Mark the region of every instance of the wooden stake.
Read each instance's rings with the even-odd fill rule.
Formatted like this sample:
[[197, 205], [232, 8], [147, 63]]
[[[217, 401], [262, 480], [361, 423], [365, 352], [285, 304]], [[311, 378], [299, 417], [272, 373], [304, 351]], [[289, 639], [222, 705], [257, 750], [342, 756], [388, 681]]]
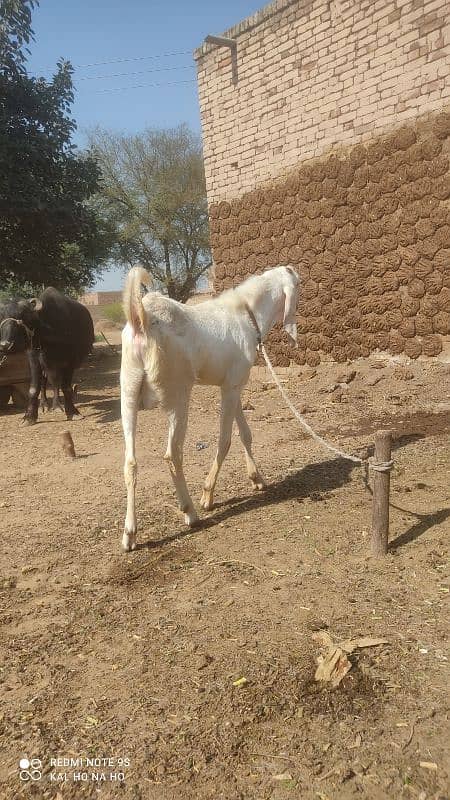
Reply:
[[[374, 556], [386, 555], [388, 550], [389, 524], [389, 502], [390, 480], [390, 471], [380, 472], [373, 469], [373, 504], [371, 549]], [[386, 430], [381, 430], [376, 433], [375, 438], [375, 463], [383, 464], [391, 460], [392, 431]]]
[[72, 458], [76, 457], [74, 445], [72, 437], [70, 431], [64, 431], [62, 434], [62, 445], [63, 451], [68, 457]]

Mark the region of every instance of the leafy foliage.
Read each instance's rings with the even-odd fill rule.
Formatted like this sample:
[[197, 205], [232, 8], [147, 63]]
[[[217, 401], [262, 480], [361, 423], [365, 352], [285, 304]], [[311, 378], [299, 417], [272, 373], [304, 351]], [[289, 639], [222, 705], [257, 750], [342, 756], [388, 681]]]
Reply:
[[77, 125], [69, 115], [73, 101], [72, 68], [68, 62], [59, 60], [52, 80], [30, 77], [26, 70], [26, 49], [33, 37], [31, 26], [31, 13], [36, 4], [33, 0], [0, 0], [0, 280], [7, 285], [28, 283], [35, 286], [52, 284], [61, 289], [69, 287], [76, 289], [91, 285], [99, 268], [107, 259], [112, 241], [112, 230], [100, 220], [94, 202], [88, 202], [97, 192], [100, 175], [98, 166], [92, 155], [78, 155], [71, 139]]
[[211, 265], [206, 194], [202, 154], [199, 140], [185, 125], [176, 129], [164, 130], [148, 130], [139, 135], [125, 136], [99, 130], [94, 131], [91, 136], [91, 147], [101, 167], [101, 201], [105, 219], [116, 229], [117, 243], [115, 254], [117, 261], [128, 267], [137, 262], [146, 267], [159, 285], [166, 289], [170, 297], [185, 302], [193, 292], [199, 279]]
[[122, 303], [116, 302], [102, 307], [102, 315], [107, 319], [114, 323], [124, 324], [126, 321]]

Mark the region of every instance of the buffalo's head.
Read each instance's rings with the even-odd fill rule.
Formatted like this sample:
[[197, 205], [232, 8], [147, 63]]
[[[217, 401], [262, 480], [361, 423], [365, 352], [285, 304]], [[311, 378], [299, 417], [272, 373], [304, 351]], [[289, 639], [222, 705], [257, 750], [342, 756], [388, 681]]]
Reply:
[[40, 300], [34, 298], [30, 300], [9, 300], [0, 306], [0, 353], [14, 353], [21, 352], [27, 349], [31, 346], [34, 335], [39, 325], [39, 312], [42, 308], [42, 304]]

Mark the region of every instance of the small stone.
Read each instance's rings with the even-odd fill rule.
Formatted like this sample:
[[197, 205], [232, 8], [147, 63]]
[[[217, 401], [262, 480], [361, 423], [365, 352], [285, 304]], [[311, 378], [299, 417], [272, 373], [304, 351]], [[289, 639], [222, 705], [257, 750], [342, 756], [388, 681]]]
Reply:
[[17, 583], [17, 580], [13, 577], [3, 577], [5, 578], [0, 577], [0, 588], [3, 589], [8, 589], [15, 588]]
[[332, 402], [341, 402], [343, 391], [342, 387], [339, 386], [331, 393], [330, 398]]
[[366, 384], [369, 386], [375, 386], [378, 382], [382, 380], [384, 376], [382, 375], [370, 375], [366, 380]]
[[332, 383], [320, 390], [322, 392], [327, 393], [331, 393], [335, 391], [339, 387], [338, 383]]
[[328, 628], [328, 624], [322, 618], [316, 617], [310, 617], [306, 622], [306, 627], [311, 631], [318, 631], [323, 630]]
[[38, 568], [36, 566], [30, 565], [26, 565], [21, 568], [21, 573], [24, 575], [29, 574], [33, 572], [37, 571]]
[[406, 402], [407, 402], [406, 398], [403, 398], [399, 395], [388, 395], [386, 398], [388, 402], [389, 402], [393, 405], [398, 406], [402, 405]]
[[208, 654], [202, 654], [197, 658], [196, 662], [196, 666], [197, 670], [201, 670], [205, 668], [211, 664], [213, 660], [213, 657]]
[[337, 378], [337, 383], [342, 384], [342, 383], [347, 384], [353, 381], [356, 376], [356, 370], [351, 370], [339, 374]]
[[406, 381], [414, 379], [414, 373], [410, 370], [403, 367], [399, 366], [394, 369], [393, 374], [393, 378], [400, 380]]

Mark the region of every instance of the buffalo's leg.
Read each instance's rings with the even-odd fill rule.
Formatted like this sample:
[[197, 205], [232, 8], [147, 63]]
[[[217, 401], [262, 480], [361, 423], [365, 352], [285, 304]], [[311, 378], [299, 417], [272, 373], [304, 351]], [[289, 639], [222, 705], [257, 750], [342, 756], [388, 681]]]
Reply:
[[27, 351], [30, 373], [30, 384], [27, 409], [22, 420], [28, 424], [33, 424], [37, 422], [38, 414], [39, 396], [41, 388], [42, 378], [42, 369], [39, 357], [39, 351], [32, 349]]
[[43, 413], [50, 409], [50, 403], [47, 397], [46, 391], [48, 382], [47, 374], [43, 371], [42, 377], [42, 381], [40, 397], [40, 408]]
[[[59, 411], [63, 413], [64, 409], [61, 403], [60, 396], [59, 392], [62, 380], [59, 371], [49, 370], [49, 375], [51, 382], [53, 390], [52, 411]], [[73, 403], [75, 398], [72, 393], [72, 401]]]
[[[64, 398], [64, 406], [67, 420], [71, 421], [74, 416], [81, 416], [79, 411], [76, 408], [73, 401], [73, 391], [72, 387], [73, 367], [63, 367], [61, 374], [61, 386]], [[57, 392], [57, 385], [56, 390]]]
[[6, 409], [8, 405], [12, 390], [12, 386], [0, 386], [0, 409]]
[[[63, 413], [64, 409], [62, 405], [59, 393], [59, 385], [55, 385], [53, 389], [52, 411], [59, 411]], [[73, 400], [75, 399], [73, 395]]]

